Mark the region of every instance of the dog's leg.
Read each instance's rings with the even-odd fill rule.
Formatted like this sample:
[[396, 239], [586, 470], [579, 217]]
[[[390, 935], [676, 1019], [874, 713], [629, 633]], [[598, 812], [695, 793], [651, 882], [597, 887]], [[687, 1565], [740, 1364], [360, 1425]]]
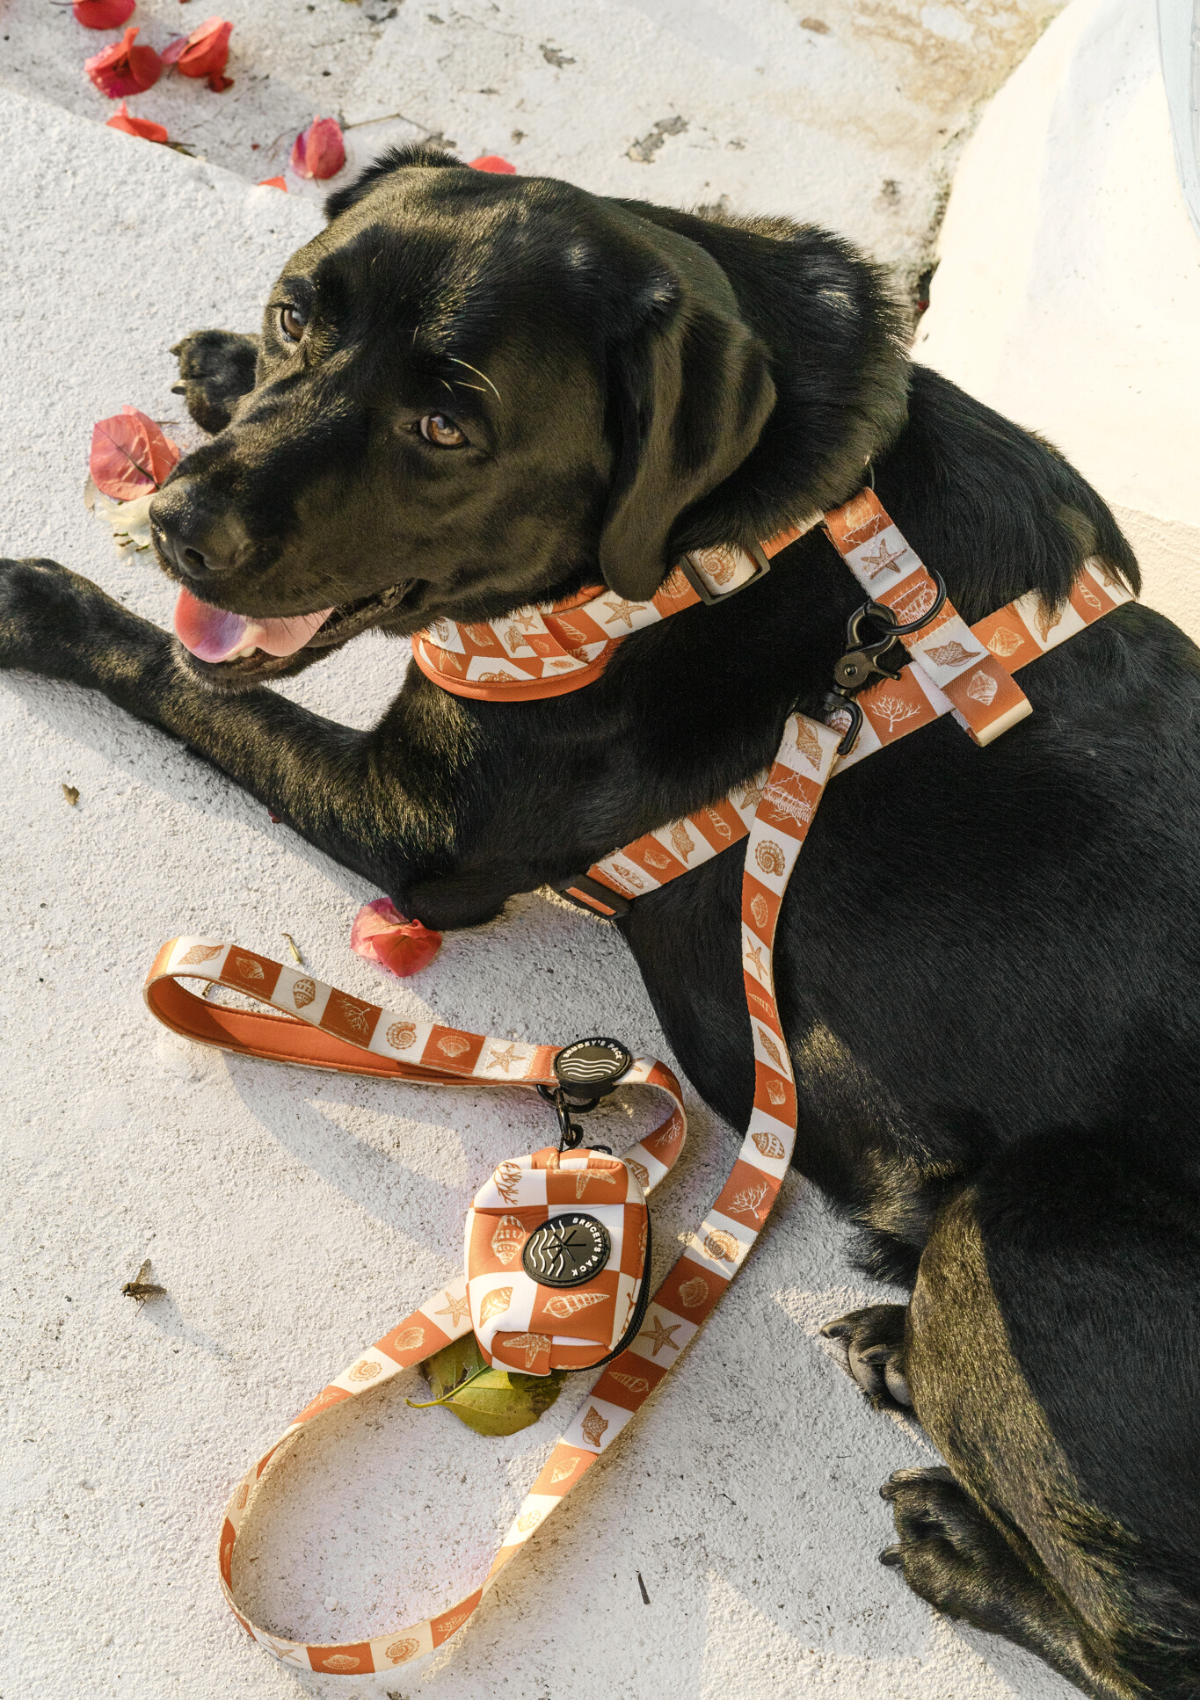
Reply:
[[[176, 735], [214, 763], [322, 850], [396, 897], [414, 871], [433, 871], [448, 860], [455, 818], [446, 775], [454, 757], [453, 733], [443, 724], [427, 732], [395, 723], [395, 707], [377, 731], [364, 733], [329, 722], [263, 687], [232, 696], [212, 691], [176, 660], [171, 636], [122, 607], [93, 584], [49, 560], [0, 561], [0, 669], [21, 669], [99, 690], [121, 708]], [[388, 743], [387, 761], [378, 758], [380, 740]]]
[[215, 434], [228, 426], [238, 399], [254, 388], [260, 337], [212, 329], [189, 334], [170, 350], [179, 360], [181, 382], [174, 387], [174, 393], [182, 394], [191, 417], [206, 433]]
[[957, 1483], [948, 1468], [899, 1470], [879, 1491], [892, 1504], [898, 1542], [880, 1554], [883, 1563], [900, 1569], [909, 1587], [943, 1613], [1009, 1639], [1031, 1650], [1097, 1700], [1130, 1700], [1141, 1691], [1123, 1680], [1089, 1647], [1077, 1619], [1031, 1567], [1023, 1563], [1000, 1532]]
[[847, 1365], [855, 1380], [876, 1409], [911, 1408], [912, 1399], [904, 1369], [905, 1333], [907, 1307], [899, 1305], [875, 1305], [849, 1313], [825, 1324], [821, 1330], [822, 1336], [844, 1343], [847, 1350]]

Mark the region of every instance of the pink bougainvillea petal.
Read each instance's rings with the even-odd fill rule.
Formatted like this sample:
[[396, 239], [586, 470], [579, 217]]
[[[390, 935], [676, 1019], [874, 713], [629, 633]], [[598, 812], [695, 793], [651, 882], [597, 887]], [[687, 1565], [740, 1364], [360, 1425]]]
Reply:
[[94, 425], [88, 470], [100, 493], [118, 501], [132, 500], [159, 487], [180, 458], [180, 450], [149, 417], [125, 403], [121, 413], [98, 422]]
[[229, 54], [229, 39], [234, 25], [215, 16], [206, 20], [181, 41], [173, 41], [163, 55], [165, 62], [175, 64], [180, 74], [190, 78], [208, 78], [217, 91], [230, 84], [222, 78]]
[[442, 934], [426, 928], [418, 921], [406, 921], [386, 897], [371, 902], [359, 911], [352, 926], [351, 946], [360, 955], [400, 977], [407, 977], [420, 971], [433, 960], [441, 946]]
[[325, 180], [337, 174], [345, 164], [345, 151], [342, 131], [336, 120], [317, 116], [309, 128], [296, 137], [289, 162], [292, 170], [300, 177], [308, 179]]
[[276, 176], [264, 180], [260, 180], [258, 186], [266, 186], [275, 188], [286, 193], [287, 189], [286, 179], [282, 176]]
[[173, 39], [161, 53], [161, 58], [164, 65], [173, 65], [178, 61], [189, 41], [189, 37], [184, 34]]
[[161, 74], [162, 60], [152, 48], [134, 45], [138, 27], [129, 27], [124, 33], [122, 39], [85, 61], [84, 70], [95, 86], [110, 99], [121, 99], [143, 91], [153, 85]]
[[99, 30], [121, 28], [135, 9], [136, 0], [73, 0], [73, 13], [76, 21], [86, 27]]
[[516, 167], [501, 156], [491, 154], [479, 157], [469, 162], [469, 166], [474, 169], [486, 172], [501, 174], [516, 174]]
[[106, 122], [106, 126], [155, 143], [166, 144], [169, 139], [168, 130], [163, 126], [148, 120], [136, 117], [128, 113], [126, 104], [123, 99], [117, 113]]

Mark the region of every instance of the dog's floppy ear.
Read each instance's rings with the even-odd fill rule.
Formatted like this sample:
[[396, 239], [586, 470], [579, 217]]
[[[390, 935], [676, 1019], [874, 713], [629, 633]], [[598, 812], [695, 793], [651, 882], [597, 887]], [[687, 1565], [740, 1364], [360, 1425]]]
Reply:
[[777, 399], [765, 347], [741, 319], [724, 273], [703, 255], [719, 279], [717, 286], [691, 263], [685, 269], [663, 266], [639, 290], [640, 320], [633, 332], [617, 340], [609, 359], [608, 425], [616, 448], [612, 484], [599, 542], [599, 562], [607, 586], [625, 598], [644, 602], [654, 594], [674, 561], [668, 556], [668, 539], [681, 513], [727, 478], [753, 449]]
[[331, 221], [357, 203], [384, 177], [396, 170], [413, 167], [462, 168], [465, 163], [442, 149], [426, 144], [418, 143], [387, 149], [362, 171], [353, 183], [329, 195], [326, 199], [324, 208], [327, 219]]

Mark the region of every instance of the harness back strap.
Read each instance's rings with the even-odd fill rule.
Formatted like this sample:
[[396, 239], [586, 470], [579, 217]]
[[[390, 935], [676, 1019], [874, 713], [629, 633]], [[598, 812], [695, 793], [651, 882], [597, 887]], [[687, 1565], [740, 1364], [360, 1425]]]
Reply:
[[[972, 651], [952, 682], [958, 696], [975, 710], [993, 708], [1011, 726], [1013, 710], [1004, 680], [1010, 675], [1120, 605], [1133, 600], [1132, 593], [1100, 560], [1087, 561], [1060, 613], [1047, 612], [1037, 592], [1029, 592], [967, 629]], [[763, 794], [765, 775], [758, 775], [727, 798], [655, 830], [590, 866], [587, 875], [563, 885], [563, 894], [607, 919], [623, 912], [629, 902], [670, 882], [745, 837]], [[834, 775], [950, 712], [957, 713], [955, 697], [941, 688], [915, 658], [896, 681], [881, 679], [856, 697], [865, 719], [853, 751], [835, 761]], [[843, 731], [848, 721], [843, 712], [831, 715], [830, 724]], [[1028, 700], [1021, 696], [1020, 719], [1029, 711]], [[985, 723], [980, 742], [996, 735]]]

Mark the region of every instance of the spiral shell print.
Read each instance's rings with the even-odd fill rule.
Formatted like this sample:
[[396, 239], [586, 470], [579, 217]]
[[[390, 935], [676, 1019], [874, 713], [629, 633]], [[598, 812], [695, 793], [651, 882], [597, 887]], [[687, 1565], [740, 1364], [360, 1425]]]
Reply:
[[703, 1248], [706, 1255], [715, 1262], [728, 1261], [736, 1264], [740, 1249], [739, 1242], [730, 1234], [722, 1230], [712, 1230], [705, 1237]]
[[545, 1306], [546, 1312], [559, 1320], [565, 1321], [580, 1312], [604, 1303], [608, 1295], [601, 1292], [585, 1292], [583, 1293], [563, 1293], [547, 1302]]
[[292, 989], [292, 999], [296, 1008], [304, 1008], [314, 1001], [316, 994], [316, 987], [313, 978], [304, 976], [297, 979], [294, 983]]
[[785, 1155], [785, 1148], [781, 1139], [772, 1132], [761, 1130], [755, 1132], [752, 1136], [753, 1142], [763, 1156], [773, 1159], [782, 1159]]
[[956, 639], [944, 645], [928, 649], [924, 652], [935, 665], [946, 667], [961, 666], [978, 655], [978, 650], [968, 650]]
[[493, 1289], [485, 1295], [480, 1308], [480, 1325], [485, 1324], [490, 1318], [507, 1310], [511, 1303], [513, 1288], [509, 1286]]
[[517, 1258], [528, 1236], [528, 1232], [518, 1217], [506, 1214], [500, 1218], [492, 1237], [491, 1248], [494, 1256], [506, 1267]]
[[998, 691], [998, 684], [994, 677], [982, 669], [978, 669], [972, 676], [967, 686], [966, 694], [983, 706], [990, 706]]
[[243, 956], [239, 956], [234, 959], [234, 964], [241, 977], [248, 981], [261, 981], [265, 979], [264, 970], [258, 962]]
[[408, 1661], [418, 1652], [420, 1644], [416, 1638], [406, 1637], [389, 1644], [385, 1651], [385, 1655], [394, 1666]]
[[764, 1029], [761, 1025], [757, 1025], [757, 1030], [760, 1042], [767, 1055], [778, 1067], [783, 1068], [783, 1060], [776, 1042]]
[[353, 1366], [348, 1373], [348, 1379], [357, 1382], [363, 1382], [374, 1379], [381, 1373], [381, 1365], [375, 1360], [363, 1359]]
[[197, 945], [192, 947], [180, 957], [177, 966], [198, 964], [212, 959], [219, 955], [224, 947], [220, 945], [212, 946]]
[[602, 1435], [609, 1425], [608, 1421], [597, 1411], [595, 1407], [591, 1406], [581, 1424], [581, 1430], [584, 1436], [593, 1447], [599, 1447]]
[[755, 859], [761, 870], [776, 876], [782, 875], [786, 865], [786, 859], [781, 848], [775, 841], [764, 839], [755, 847]]
[[649, 1392], [651, 1383], [643, 1376], [633, 1376], [622, 1372], [612, 1371], [612, 1379], [627, 1388], [634, 1393], [644, 1394]]
[[416, 1027], [414, 1023], [403, 1021], [398, 1021], [391, 1024], [387, 1030], [386, 1038], [388, 1043], [393, 1049], [400, 1050], [411, 1048], [416, 1040]]
[[795, 740], [798, 751], [814, 769], [820, 769], [822, 754], [820, 742], [812, 728], [802, 718], [797, 725]]

